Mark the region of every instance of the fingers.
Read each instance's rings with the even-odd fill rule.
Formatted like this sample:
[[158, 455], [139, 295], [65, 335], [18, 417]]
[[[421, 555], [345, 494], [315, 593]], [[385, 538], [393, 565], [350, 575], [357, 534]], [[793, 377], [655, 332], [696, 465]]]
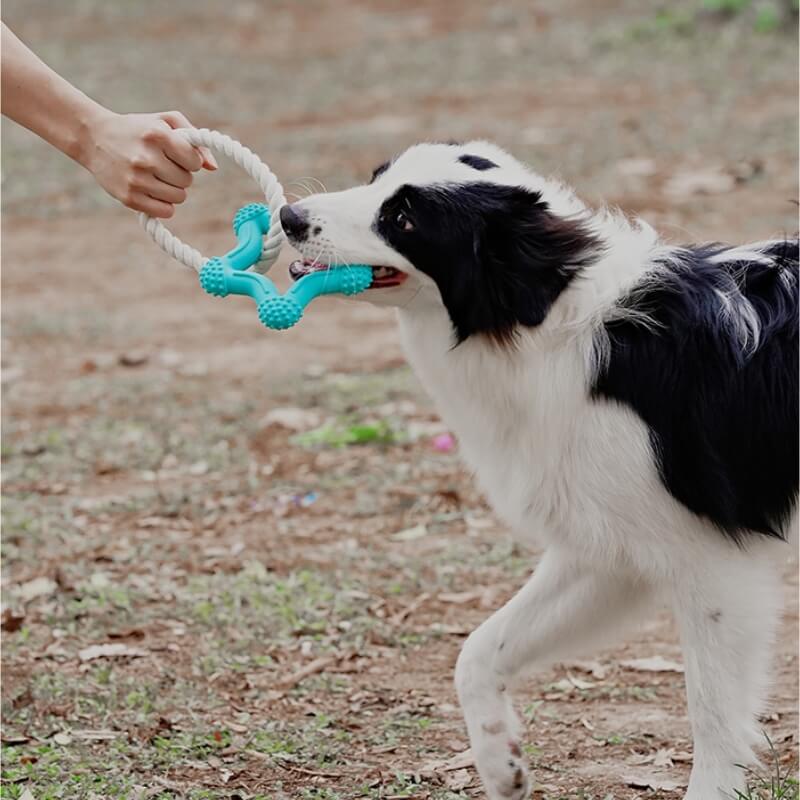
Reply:
[[191, 172], [183, 168], [173, 161], [163, 155], [158, 160], [151, 171], [157, 179], [178, 188], [185, 189], [189, 187], [192, 183], [193, 179]]
[[[163, 112], [158, 116], [169, 125], [173, 129], [194, 127], [186, 117], [181, 112], [175, 111]], [[218, 164], [214, 156], [208, 148], [204, 147], [195, 147], [196, 151], [200, 154], [202, 161], [202, 167], [212, 171], [218, 169]]]
[[168, 129], [160, 136], [159, 143], [167, 157], [185, 170], [192, 172], [196, 171], [202, 168], [203, 164], [203, 158], [199, 151], [182, 136]]
[[136, 192], [140, 192], [145, 194], [156, 200], [171, 204], [178, 204], [182, 203], [186, 200], [187, 194], [185, 189], [164, 181], [153, 175], [143, 175], [137, 181]]
[[143, 212], [153, 217], [160, 218], [169, 218], [173, 216], [174, 212], [174, 205], [152, 197], [142, 192], [136, 192], [125, 199], [125, 205], [134, 210]]

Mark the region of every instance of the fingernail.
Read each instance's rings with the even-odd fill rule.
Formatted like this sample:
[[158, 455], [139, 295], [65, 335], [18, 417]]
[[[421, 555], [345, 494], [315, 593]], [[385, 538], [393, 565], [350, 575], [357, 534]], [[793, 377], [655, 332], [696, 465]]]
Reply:
[[208, 157], [208, 163], [215, 169], [219, 168], [218, 167], [218, 163], [216, 159], [213, 154], [209, 152]]

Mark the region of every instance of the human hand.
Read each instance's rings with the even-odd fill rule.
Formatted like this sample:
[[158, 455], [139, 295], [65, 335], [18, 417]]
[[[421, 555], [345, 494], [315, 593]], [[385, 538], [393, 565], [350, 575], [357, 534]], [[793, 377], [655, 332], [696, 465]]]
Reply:
[[216, 170], [218, 166], [214, 156], [205, 148], [193, 146], [174, 129], [192, 127], [188, 119], [179, 112], [117, 114], [104, 109], [86, 124], [78, 159], [93, 175], [102, 188], [129, 208], [155, 217], [168, 218], [174, 214], [174, 206], [184, 201], [193, 178], [192, 173], [201, 169]]

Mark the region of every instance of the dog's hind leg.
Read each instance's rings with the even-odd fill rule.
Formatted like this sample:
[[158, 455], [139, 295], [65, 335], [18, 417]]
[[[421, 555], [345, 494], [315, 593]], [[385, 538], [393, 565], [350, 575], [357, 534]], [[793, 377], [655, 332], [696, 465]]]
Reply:
[[751, 748], [761, 737], [756, 723], [766, 688], [770, 652], [781, 601], [780, 577], [772, 563], [752, 552], [729, 551], [691, 575], [685, 574], [675, 588], [674, 605], [680, 628], [685, 662], [688, 704], [694, 739], [693, 769], [685, 800], [715, 800], [734, 797], [744, 786], [746, 777], [741, 765], [751, 765], [755, 759]]
[[520, 725], [509, 697], [510, 683], [527, 668], [552, 662], [607, 642], [616, 628], [638, 616], [648, 607], [652, 594], [648, 585], [631, 577], [578, 564], [569, 554], [551, 549], [545, 553], [531, 578], [518, 594], [474, 631], [465, 643], [456, 666], [456, 687], [464, 714], [476, 765], [490, 800], [520, 800], [528, 795], [527, 769], [519, 741]]

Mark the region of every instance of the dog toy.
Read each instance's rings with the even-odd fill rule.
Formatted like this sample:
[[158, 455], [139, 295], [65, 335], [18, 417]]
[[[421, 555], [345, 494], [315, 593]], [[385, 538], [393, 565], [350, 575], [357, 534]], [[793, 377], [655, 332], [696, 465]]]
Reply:
[[257, 182], [268, 204], [253, 203], [240, 208], [233, 219], [233, 228], [239, 244], [224, 256], [207, 258], [174, 235], [157, 219], [140, 212], [139, 217], [144, 228], [158, 246], [166, 253], [199, 273], [200, 285], [207, 293], [219, 297], [231, 295], [248, 295], [255, 301], [260, 321], [269, 329], [280, 330], [292, 327], [300, 320], [307, 305], [318, 296], [336, 293], [354, 295], [367, 289], [373, 281], [372, 268], [366, 265], [338, 265], [303, 275], [283, 296], [265, 274], [276, 260], [286, 239], [276, 215], [285, 202], [282, 187], [273, 173], [253, 152], [228, 136], [217, 131], [190, 128], [177, 130], [193, 145], [209, 147], [227, 155]]

